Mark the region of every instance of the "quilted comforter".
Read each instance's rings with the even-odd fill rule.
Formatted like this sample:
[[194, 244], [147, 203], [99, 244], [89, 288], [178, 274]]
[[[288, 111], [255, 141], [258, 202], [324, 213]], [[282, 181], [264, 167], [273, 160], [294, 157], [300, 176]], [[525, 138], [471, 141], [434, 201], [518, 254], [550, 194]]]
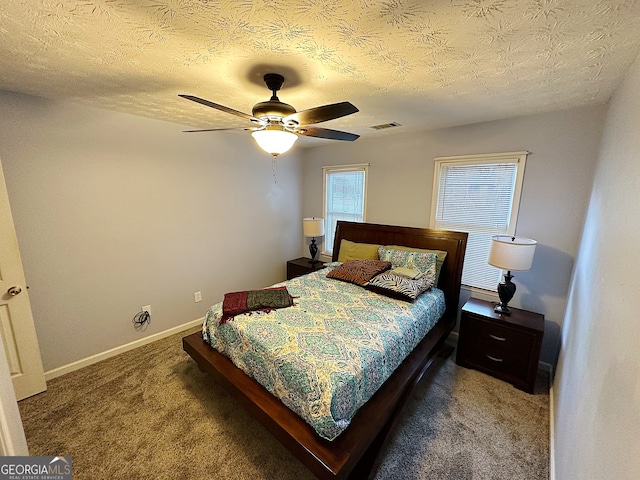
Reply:
[[445, 311], [444, 295], [441, 290], [434, 288], [422, 294], [412, 303], [387, 297], [367, 290], [362, 287], [326, 277], [328, 268], [277, 285], [285, 285], [292, 296], [296, 297], [294, 306], [266, 313], [257, 311], [235, 316], [231, 321], [221, 324], [222, 303], [212, 306], [207, 313], [203, 326], [203, 339], [230, 359], [234, 364], [256, 380], [314, 428], [321, 437], [332, 441], [345, 430], [356, 413], [385, 381], [433, 326]]

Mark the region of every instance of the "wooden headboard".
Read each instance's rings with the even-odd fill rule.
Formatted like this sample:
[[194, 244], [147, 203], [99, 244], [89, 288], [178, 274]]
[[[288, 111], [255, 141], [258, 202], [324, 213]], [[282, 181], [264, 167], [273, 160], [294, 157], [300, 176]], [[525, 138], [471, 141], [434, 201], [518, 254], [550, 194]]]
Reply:
[[446, 251], [447, 255], [442, 267], [439, 279], [438, 288], [442, 289], [445, 295], [447, 307], [446, 315], [456, 318], [459, 300], [463, 262], [465, 254], [468, 233], [462, 232], [373, 224], [342, 221], [338, 221], [335, 234], [332, 260], [337, 262], [341, 240], [344, 239], [360, 243], [366, 243], [382, 245], [401, 245], [411, 247]]

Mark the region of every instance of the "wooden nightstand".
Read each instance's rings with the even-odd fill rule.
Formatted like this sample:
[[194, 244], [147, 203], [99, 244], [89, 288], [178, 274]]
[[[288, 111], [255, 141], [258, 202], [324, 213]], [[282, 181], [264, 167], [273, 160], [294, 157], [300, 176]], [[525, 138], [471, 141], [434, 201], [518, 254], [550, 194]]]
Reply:
[[511, 307], [511, 316], [494, 313], [494, 303], [471, 298], [462, 309], [459, 333], [456, 363], [461, 366], [478, 370], [508, 382], [520, 389], [530, 393], [534, 391], [544, 327], [544, 315]]
[[297, 259], [291, 260], [287, 262], [287, 280], [324, 268], [324, 263], [320, 261], [314, 264], [311, 263], [311, 259], [304, 257], [302, 257]]

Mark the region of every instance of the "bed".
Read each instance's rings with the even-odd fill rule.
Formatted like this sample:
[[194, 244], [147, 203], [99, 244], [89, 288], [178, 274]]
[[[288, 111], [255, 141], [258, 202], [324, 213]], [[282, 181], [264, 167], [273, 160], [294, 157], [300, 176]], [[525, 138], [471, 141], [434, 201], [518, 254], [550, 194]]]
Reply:
[[[357, 412], [342, 431], [331, 430], [335, 435], [322, 435], [300, 414], [294, 413], [295, 407], [287, 406], [263, 386], [236, 366], [229, 358], [210, 346], [199, 331], [182, 339], [184, 350], [195, 360], [201, 369], [211, 374], [217, 382], [223, 386], [319, 479], [367, 478], [374, 473], [381, 454], [393, 432], [404, 406], [415, 386], [424, 378], [431, 376], [439, 364], [450, 354], [452, 349], [443, 343], [455, 324], [458, 310], [461, 276], [467, 237], [467, 233], [339, 221], [337, 225], [332, 261], [337, 261], [343, 240], [363, 244], [394, 245], [446, 251], [447, 255], [442, 265], [437, 286], [444, 299], [443, 313], [397, 368], [390, 375], [365, 404], [357, 407]], [[297, 287], [292, 281], [290, 288], [295, 292]], [[378, 294], [367, 292], [368, 298]], [[314, 275], [324, 275], [321, 270]]]

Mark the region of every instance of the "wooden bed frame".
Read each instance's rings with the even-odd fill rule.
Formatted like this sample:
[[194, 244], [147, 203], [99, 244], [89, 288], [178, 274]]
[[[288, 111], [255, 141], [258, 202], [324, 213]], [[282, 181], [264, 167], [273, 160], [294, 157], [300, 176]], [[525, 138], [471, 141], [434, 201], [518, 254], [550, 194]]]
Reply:
[[401, 416], [403, 407], [417, 384], [428, 373], [431, 378], [439, 365], [451, 354], [452, 348], [443, 343], [455, 325], [457, 316], [462, 271], [467, 239], [467, 233], [339, 221], [337, 225], [332, 259], [337, 260], [341, 240], [346, 239], [354, 242], [387, 245], [399, 245], [448, 251], [441, 272], [438, 287], [444, 290], [447, 308], [445, 314], [377, 392], [358, 412], [347, 429], [332, 442], [318, 436], [311, 426], [290, 410], [268, 391], [204, 341], [199, 331], [183, 338], [183, 348], [198, 364], [201, 370], [208, 372], [224, 387], [275, 437], [319, 479], [366, 479], [374, 474], [381, 456]]

